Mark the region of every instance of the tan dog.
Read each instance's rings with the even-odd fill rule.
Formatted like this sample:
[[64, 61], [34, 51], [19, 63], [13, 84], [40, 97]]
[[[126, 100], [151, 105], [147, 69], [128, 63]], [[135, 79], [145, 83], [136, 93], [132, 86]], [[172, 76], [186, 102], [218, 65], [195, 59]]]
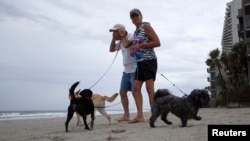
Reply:
[[[95, 107], [95, 114], [97, 109], [98, 110], [100, 114], [101, 114], [106, 117], [109, 122], [109, 126], [111, 123], [111, 118], [109, 114], [107, 114], [105, 106], [105, 101], [112, 102], [115, 100], [118, 95], [118, 93], [113, 94], [111, 97], [105, 96], [103, 96], [99, 94], [93, 94], [92, 96], [92, 100]], [[81, 121], [80, 116], [77, 112], [77, 122], [76, 126], [80, 126], [81, 125]], [[79, 94], [80, 90], [76, 92], [75, 95], [76, 99], [78, 97], [82, 97]]]

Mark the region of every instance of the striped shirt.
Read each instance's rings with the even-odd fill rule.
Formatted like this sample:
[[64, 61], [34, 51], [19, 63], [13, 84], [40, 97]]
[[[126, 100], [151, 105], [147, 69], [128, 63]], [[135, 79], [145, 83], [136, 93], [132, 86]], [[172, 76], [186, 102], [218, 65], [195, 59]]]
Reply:
[[[144, 28], [145, 24], [150, 24], [147, 22], [143, 22], [139, 28], [140, 29], [137, 29], [134, 33], [133, 45], [139, 44], [142, 43], [147, 43], [151, 41], [148, 36], [147, 36]], [[157, 57], [155, 53], [154, 48], [147, 48], [143, 49], [143, 48], [138, 51], [141, 53], [141, 58], [139, 59], [140, 61], [147, 60], [157, 59]]]

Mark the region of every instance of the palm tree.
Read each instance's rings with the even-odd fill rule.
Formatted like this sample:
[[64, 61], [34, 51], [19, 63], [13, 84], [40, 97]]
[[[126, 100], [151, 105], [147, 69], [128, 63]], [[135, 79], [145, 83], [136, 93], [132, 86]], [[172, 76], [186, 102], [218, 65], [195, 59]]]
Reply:
[[223, 54], [221, 55], [221, 59], [224, 65], [225, 65], [225, 70], [223, 70], [227, 73], [228, 77], [229, 78], [227, 78], [230, 85], [235, 89], [239, 88], [243, 85], [241, 84], [245, 85], [244, 82], [248, 77], [247, 72], [246, 47], [247, 46], [242, 43], [238, 43], [234, 45], [231, 51], [227, 56], [227, 54]]
[[[220, 56], [220, 52], [219, 49], [215, 49], [210, 52], [209, 54], [210, 58], [206, 60], [206, 65], [212, 67], [216, 67], [218, 71], [218, 75], [216, 81], [217, 85], [221, 86], [222, 90], [220, 93], [224, 101], [227, 106], [229, 106], [227, 104], [228, 100], [240, 100], [240, 93], [245, 94], [249, 93], [249, 88], [245, 86], [248, 86], [248, 75], [247, 56], [246, 52], [247, 48], [247, 45], [243, 43], [238, 43], [233, 46], [233, 47], [230, 53], [229, 54], [223, 53]], [[223, 78], [224, 75], [226, 79]], [[243, 97], [243, 99], [247, 99], [245, 98]]]
[[222, 65], [220, 58], [220, 52], [218, 48], [213, 50], [209, 53], [210, 58], [206, 60], [207, 67], [208, 66], [213, 67], [217, 67], [217, 68], [219, 72], [218, 76], [217, 77], [217, 84], [218, 84], [223, 88], [221, 89], [226, 90], [226, 82], [224, 78], [223, 77], [221, 69], [223, 68]]
[[246, 82], [244, 82], [244, 80], [248, 79], [248, 74], [247, 67], [248, 69], [246, 50], [247, 52], [247, 45], [243, 43], [238, 43], [233, 46], [232, 51], [229, 56], [230, 61], [234, 67], [234, 70], [236, 74], [237, 86], [240, 87], [244, 86]]

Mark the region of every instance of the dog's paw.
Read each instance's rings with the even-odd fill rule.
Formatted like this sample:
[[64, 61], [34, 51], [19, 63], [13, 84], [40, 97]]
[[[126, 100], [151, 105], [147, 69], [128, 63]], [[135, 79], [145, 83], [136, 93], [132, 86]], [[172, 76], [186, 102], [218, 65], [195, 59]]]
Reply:
[[92, 130], [94, 128], [90, 128], [87, 126], [85, 126], [85, 130]]
[[150, 125], [151, 128], [156, 128], [156, 126], [154, 125]]
[[183, 123], [178, 127], [187, 127], [187, 123]]
[[197, 116], [193, 119], [197, 120], [201, 120], [202, 118], [203, 117]]
[[150, 126], [151, 128], [155, 128], [155, 126], [153, 122], [150, 122]]
[[93, 123], [92, 121], [90, 126], [92, 130], [94, 126], [94, 122]]
[[85, 130], [91, 131], [93, 129], [90, 128], [88, 129]]

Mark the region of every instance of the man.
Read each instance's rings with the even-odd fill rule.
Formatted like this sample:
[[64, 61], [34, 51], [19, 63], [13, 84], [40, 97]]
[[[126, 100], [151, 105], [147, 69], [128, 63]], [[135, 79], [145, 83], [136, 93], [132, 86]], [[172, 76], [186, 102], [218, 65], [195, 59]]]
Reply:
[[128, 34], [126, 30], [124, 25], [120, 24], [115, 24], [114, 27], [109, 30], [109, 31], [113, 33], [113, 37], [110, 44], [110, 52], [114, 52], [118, 50], [121, 50], [123, 58], [123, 62], [124, 70], [122, 76], [120, 87], [120, 92], [121, 100], [124, 111], [124, 113], [122, 117], [115, 119], [119, 122], [124, 121], [128, 121], [130, 120], [129, 109], [129, 103], [127, 93], [129, 91], [133, 92], [132, 91], [135, 74], [136, 66], [135, 58], [130, 55], [130, 50], [129, 46], [127, 47], [123, 47], [125, 46], [123, 42], [121, 40], [124, 38], [128, 39], [126, 40], [131, 40], [133, 39], [133, 35], [132, 34]]

